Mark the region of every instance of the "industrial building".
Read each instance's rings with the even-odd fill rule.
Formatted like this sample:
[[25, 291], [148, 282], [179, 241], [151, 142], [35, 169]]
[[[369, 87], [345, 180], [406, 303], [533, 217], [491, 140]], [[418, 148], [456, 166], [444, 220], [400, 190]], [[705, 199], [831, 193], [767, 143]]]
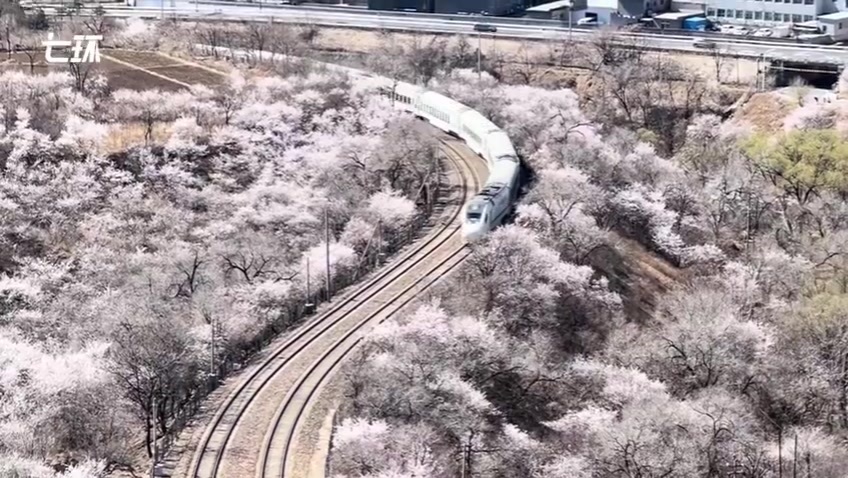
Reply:
[[429, 12], [433, 12], [433, 0], [368, 0], [368, 8], [374, 10], [399, 10], [408, 11]]
[[528, 8], [526, 12], [528, 17], [535, 18], [569, 20], [570, 13], [572, 23], [584, 18], [593, 18], [598, 25], [618, 25], [632, 23], [646, 15], [663, 11], [668, 7], [668, 0], [560, 0]]
[[485, 15], [507, 15], [523, 11], [525, 6], [523, 0], [434, 0], [434, 13], [467, 13], [472, 14], [477, 13]]
[[574, 14], [575, 11], [584, 10], [586, 7], [586, 0], [558, 0], [548, 3], [546, 3], [527, 8], [525, 13], [528, 18], [541, 19], [552, 19], [568, 21], [571, 14], [571, 21], [576, 21]]
[[[835, 1], [831, 0], [674, 0], [671, 6], [673, 10], [695, 10], [704, 12], [709, 19], [721, 22], [756, 26], [760, 25], [765, 26], [783, 24], [799, 24], [807, 22], [815, 22], [823, 16], [836, 13], [842, 10], [848, 10], [848, 2], [844, 0]], [[826, 18], [823, 23], [829, 22]]]
[[679, 29], [690, 17], [705, 17], [714, 22], [753, 26], [790, 28], [803, 36], [816, 36], [829, 37], [836, 41], [848, 41], [848, 0], [555, 0], [551, 2], [519, 0], [367, 0], [369, 9], [380, 10], [398, 10], [452, 14], [478, 14], [496, 16], [512, 15], [525, 12], [529, 18], [552, 19], [577, 24], [581, 19], [592, 18], [592, 24], [616, 26], [634, 23], [650, 17], [658, 28]]
[[637, 21], [644, 16], [648, 16], [654, 13], [663, 11], [667, 9], [668, 4], [667, 0], [587, 0], [587, 8], [583, 16], [596, 17], [599, 24], [606, 25], [620, 25], [630, 23]]
[[819, 16], [818, 19], [824, 33], [832, 37], [836, 41], [843, 41], [848, 40], [848, 11], [843, 11]]

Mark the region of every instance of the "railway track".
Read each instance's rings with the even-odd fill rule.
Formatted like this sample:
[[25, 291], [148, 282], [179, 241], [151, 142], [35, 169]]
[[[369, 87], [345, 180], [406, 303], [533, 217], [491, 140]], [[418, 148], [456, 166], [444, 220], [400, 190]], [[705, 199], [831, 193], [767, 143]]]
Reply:
[[189, 476], [193, 478], [228, 477], [232, 476], [266, 478], [305, 476], [307, 471], [295, 452], [297, 434], [311, 403], [339, 365], [369, 330], [398, 311], [420, 293], [459, 265], [470, 252], [459, 235], [461, 205], [480, 187], [480, 172], [464, 159], [472, 154], [462, 154], [456, 145], [460, 140], [442, 140], [449, 160], [462, 180], [463, 187], [443, 213], [446, 217], [433, 231], [352, 293], [295, 332], [244, 378], [218, 409], [201, 437], [189, 468]]

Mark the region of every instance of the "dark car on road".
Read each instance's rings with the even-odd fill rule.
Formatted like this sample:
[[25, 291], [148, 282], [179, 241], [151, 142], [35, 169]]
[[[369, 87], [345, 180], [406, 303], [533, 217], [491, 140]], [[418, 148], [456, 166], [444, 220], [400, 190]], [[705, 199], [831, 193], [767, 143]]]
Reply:
[[488, 24], [475, 24], [474, 26], [474, 30], [480, 32], [493, 32], [491, 33], [497, 32], [497, 28], [495, 26]]

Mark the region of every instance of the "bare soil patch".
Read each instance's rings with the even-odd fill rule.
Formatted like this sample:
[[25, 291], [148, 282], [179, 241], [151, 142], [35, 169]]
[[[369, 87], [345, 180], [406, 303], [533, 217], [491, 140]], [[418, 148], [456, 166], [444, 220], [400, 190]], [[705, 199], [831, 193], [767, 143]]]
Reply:
[[620, 294], [623, 302], [625, 316], [632, 321], [645, 322], [651, 319], [658, 299], [667, 291], [686, 280], [685, 272], [648, 250], [636, 241], [618, 236], [615, 240], [614, 248], [605, 248], [597, 250], [591, 257], [591, 265], [607, 277], [612, 290]]
[[227, 77], [220, 74], [213, 73], [207, 70], [187, 65], [180, 65], [176, 66], [164, 67], [156, 70], [156, 72], [189, 84], [202, 84], [211, 87], [220, 86], [226, 83]]
[[797, 102], [794, 106], [782, 96], [771, 92], [755, 93], [736, 114], [734, 118], [750, 123], [755, 129], [765, 132], [775, 132], [782, 129], [784, 119], [791, 111], [797, 107]]
[[[100, 63], [91, 66], [89, 77], [104, 73], [113, 89], [125, 88], [139, 91], [150, 89], [156, 89], [174, 91], [185, 88], [179, 84], [121, 63], [125, 62], [181, 82], [191, 84], [202, 84], [212, 87], [224, 84], [226, 80], [225, 76], [208, 67], [163, 55], [157, 52], [148, 52], [121, 50], [102, 50], [103, 57]], [[29, 57], [22, 53], [16, 53], [0, 61], [0, 72], [14, 70], [30, 73]], [[38, 75], [43, 75], [49, 72], [69, 72], [68, 66], [47, 64], [42, 53], [39, 53], [31, 73]], [[117, 62], [110, 58], [116, 58]]]
[[[101, 73], [106, 76], [110, 86], [114, 89], [126, 88], [138, 91], [155, 88], [172, 91], [178, 90], [182, 87], [174, 83], [132, 68], [113, 61], [107, 57], [103, 57], [100, 63], [90, 66], [89, 79]], [[28, 57], [22, 53], [15, 53], [0, 64], [0, 71], [16, 70], [27, 73], [31, 71]], [[32, 69], [32, 73], [38, 75], [44, 75], [50, 72], [69, 72], [69, 66], [62, 65], [47, 64], [41, 52]], [[103, 51], [103, 55], [113, 55], [114, 51]]]

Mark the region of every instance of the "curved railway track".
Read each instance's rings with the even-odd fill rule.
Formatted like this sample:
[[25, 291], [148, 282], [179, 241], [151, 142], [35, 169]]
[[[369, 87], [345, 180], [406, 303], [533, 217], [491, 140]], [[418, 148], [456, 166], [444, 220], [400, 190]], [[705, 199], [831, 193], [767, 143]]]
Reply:
[[[481, 182], [478, 171], [464, 158], [477, 155], [461, 153], [452, 143], [462, 143], [457, 140], [442, 140], [447, 157], [462, 180], [461, 192], [444, 213], [448, 217], [426, 237], [408, 251], [402, 254], [354, 292], [296, 331], [253, 370], [223, 402], [206, 428], [192, 459], [188, 474], [191, 478], [238, 477], [276, 478], [292, 476], [294, 466], [292, 456], [297, 431], [316, 393], [367, 331], [399, 310], [417, 295], [453, 269], [470, 253], [460, 237], [458, 216], [466, 199], [478, 189]], [[265, 432], [261, 440], [248, 436], [261, 427]], [[273, 415], [270, 421], [252, 416], [260, 417]]]

